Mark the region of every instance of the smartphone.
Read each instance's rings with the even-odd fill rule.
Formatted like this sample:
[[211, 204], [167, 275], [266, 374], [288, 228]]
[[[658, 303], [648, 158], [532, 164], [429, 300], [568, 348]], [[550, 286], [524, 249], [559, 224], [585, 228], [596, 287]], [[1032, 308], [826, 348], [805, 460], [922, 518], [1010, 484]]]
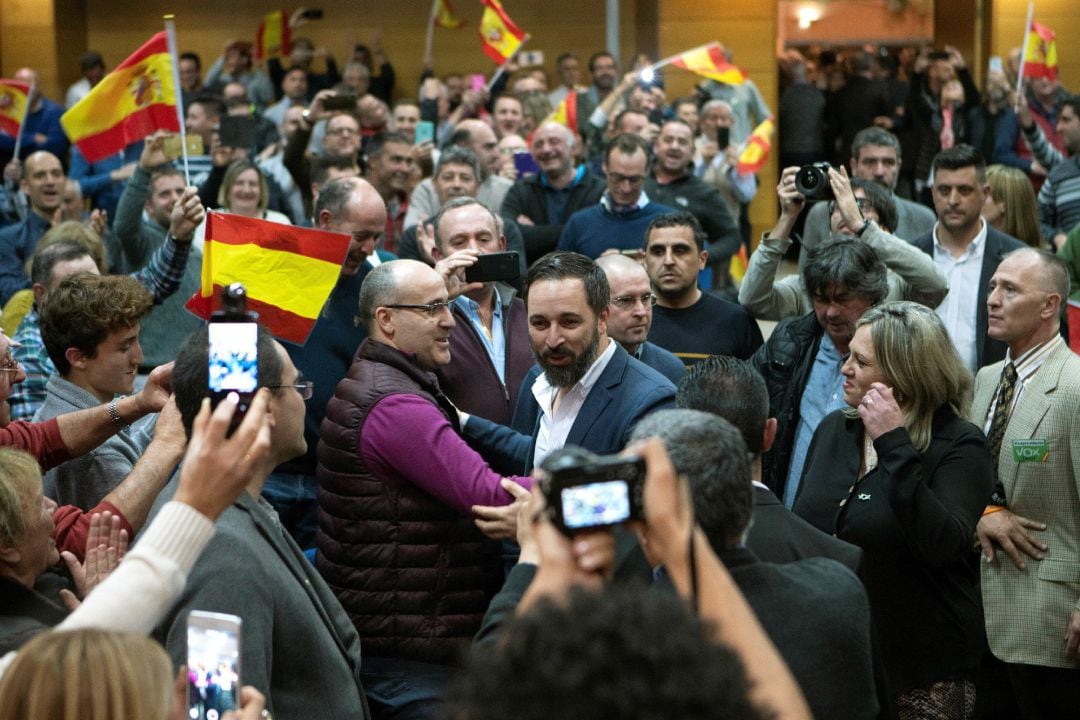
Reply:
[[[164, 140], [164, 152], [167, 158], [171, 160], [177, 159], [182, 156], [181, 135], [169, 135]], [[188, 135], [186, 138], [187, 152], [188, 156], [200, 156], [204, 154], [204, 144], [201, 136], [197, 135]]]
[[578, 447], [565, 446], [547, 457], [541, 465], [546, 474], [541, 481], [541, 487], [547, 501], [547, 510], [554, 524], [567, 535], [586, 529], [618, 525], [644, 516], [643, 502], [645, 463], [643, 459], [623, 456], [599, 456]]
[[535, 160], [530, 152], [522, 150], [514, 152], [514, 163], [519, 177], [538, 174], [540, 170]]
[[475, 264], [464, 269], [466, 282], [512, 281], [519, 277], [520, 271], [518, 253], [513, 251], [480, 254]]
[[324, 15], [323, 9], [306, 9], [301, 15], [302, 19], [313, 20], [319, 20], [323, 19]]
[[323, 108], [329, 111], [349, 111], [356, 112], [357, 95], [351, 94], [336, 94], [323, 99]]
[[247, 411], [258, 388], [258, 330], [257, 315], [248, 312], [246, 290], [242, 284], [235, 283], [222, 290], [222, 310], [213, 313], [208, 328], [208, 391], [214, 407], [230, 393], [237, 393], [240, 400], [229, 430], [229, 435], [238, 427]]
[[470, 84], [472, 91], [477, 92], [482, 91], [486, 85], [486, 77], [482, 74], [472, 74], [470, 77]]
[[234, 615], [197, 611], [191, 611], [188, 617], [187, 626], [188, 716], [194, 720], [218, 720], [225, 712], [236, 710], [239, 705], [240, 679], [240, 640], [241, 618]]
[[1003, 62], [1001, 56], [993, 56], [989, 58], [988, 71], [991, 73], [996, 72], [1003, 72]]
[[435, 127], [433, 122], [427, 121], [419, 121], [416, 126], [414, 144], [419, 145], [426, 142], [434, 142]]
[[730, 128], [726, 127], [717, 127], [717, 144], [720, 150], [727, 148], [730, 143]]
[[234, 116], [228, 115], [220, 118], [219, 129], [220, 143], [225, 147], [249, 150], [255, 146], [255, 137], [256, 131], [254, 118], [249, 116]]

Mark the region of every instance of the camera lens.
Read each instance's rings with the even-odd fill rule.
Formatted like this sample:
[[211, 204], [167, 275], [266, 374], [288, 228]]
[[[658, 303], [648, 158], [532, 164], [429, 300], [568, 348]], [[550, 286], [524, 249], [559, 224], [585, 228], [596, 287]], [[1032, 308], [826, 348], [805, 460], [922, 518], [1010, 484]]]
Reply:
[[808, 189], [815, 189], [819, 184], [819, 175], [815, 168], [809, 167], [801, 170], [798, 176], [798, 183], [802, 186]]

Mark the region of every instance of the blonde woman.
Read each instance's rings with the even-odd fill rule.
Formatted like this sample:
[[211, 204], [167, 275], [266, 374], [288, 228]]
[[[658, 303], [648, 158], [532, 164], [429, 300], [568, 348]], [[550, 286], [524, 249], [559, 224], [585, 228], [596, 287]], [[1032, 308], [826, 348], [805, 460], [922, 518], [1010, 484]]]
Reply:
[[[85, 629], [43, 634], [26, 645], [0, 681], [0, 720], [66, 720], [73, 717], [82, 720], [179, 720], [187, 717], [187, 682], [183, 672], [174, 683], [171, 662], [163, 649], [148, 637], [95, 629]], [[244, 687], [241, 693], [243, 706], [239, 713], [226, 712], [222, 719], [255, 720], [262, 716], [265, 698], [252, 687]]]
[[861, 547], [864, 552], [864, 580], [879, 634], [884, 662], [900, 719], [932, 717], [967, 719], [973, 713], [975, 689], [968, 676], [980, 659], [983, 630], [977, 565], [971, 551], [975, 527], [992, 491], [993, 465], [982, 430], [965, 420], [973, 382], [935, 312], [914, 302], [892, 302], [869, 309], [858, 322], [842, 369], [846, 407], [827, 416], [815, 430], [794, 511], [822, 530]]
[[1044, 245], [1040, 228], [1035, 192], [1028, 176], [1017, 168], [997, 164], [987, 167], [986, 177], [991, 191], [985, 201], [982, 215], [987, 222], [996, 229], [1018, 239], [1032, 247], [1039, 248]]

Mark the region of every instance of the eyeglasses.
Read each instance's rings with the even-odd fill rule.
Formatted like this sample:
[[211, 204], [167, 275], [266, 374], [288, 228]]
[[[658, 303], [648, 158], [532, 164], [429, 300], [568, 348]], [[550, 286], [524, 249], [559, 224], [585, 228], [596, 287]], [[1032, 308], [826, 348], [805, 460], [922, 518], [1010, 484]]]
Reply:
[[313, 395], [313, 390], [314, 382], [310, 380], [306, 380], [298, 383], [266, 386], [269, 389], [274, 389], [291, 388], [296, 389], [304, 400], [310, 399]]
[[428, 304], [391, 304], [382, 306], [391, 309], [408, 309], [420, 311], [430, 317], [434, 317], [445, 311], [449, 311], [450, 302], [446, 301], [438, 301]]
[[633, 295], [624, 295], [615, 297], [611, 299], [611, 304], [622, 310], [631, 310], [635, 308], [639, 302], [643, 305], [647, 307], [655, 305], [657, 301], [657, 296], [650, 292], [639, 296]]
[[607, 178], [616, 186], [618, 186], [628, 182], [631, 186], [637, 186], [644, 182], [645, 176], [643, 175], [639, 175], [629, 176], [616, 173], [608, 173]]
[[[858, 209], [863, 212], [868, 211], [873, 209], [873, 203], [867, 198], [855, 198]], [[830, 214], [835, 213], [838, 208], [837, 201], [834, 200], [830, 201], [828, 206]]]
[[339, 128], [330, 129], [325, 132], [326, 135], [348, 135], [346, 136], [356, 135], [360, 134], [359, 131], [350, 127], [337, 127]]

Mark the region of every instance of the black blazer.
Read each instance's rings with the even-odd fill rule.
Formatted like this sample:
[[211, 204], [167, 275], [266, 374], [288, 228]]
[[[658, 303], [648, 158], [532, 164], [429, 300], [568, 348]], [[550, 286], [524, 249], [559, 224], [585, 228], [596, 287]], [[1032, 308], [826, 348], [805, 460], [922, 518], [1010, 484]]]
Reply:
[[819, 529], [860, 546], [864, 552], [863, 581], [868, 592], [892, 692], [900, 693], [961, 675], [977, 667], [985, 641], [976, 554], [971, 550], [975, 527], [991, 494], [993, 471], [986, 440], [980, 429], [943, 406], [934, 416], [930, 444], [923, 453], [916, 452], [905, 427], [881, 435], [874, 443], [879, 465], [856, 483], [861, 457], [864, 424], [838, 410], [828, 415], [817, 428], [809, 450], [794, 511]]
[[783, 504], [769, 489], [755, 486], [753, 517], [746, 544], [757, 557], [766, 562], [786, 563], [812, 557], [825, 557], [841, 563], [860, 576], [863, 552], [860, 548], [823, 532], [790, 511]]
[[[997, 230], [988, 225], [978, 291], [976, 323], [976, 337], [982, 339], [977, 345], [977, 367], [982, 367], [1003, 360], [1007, 351], [1007, 345], [988, 336], [987, 298], [989, 282], [998, 265], [1006, 254], [1026, 246], [1023, 242]], [[933, 256], [933, 229], [929, 232], [911, 241], [911, 243], [927, 254]]]

